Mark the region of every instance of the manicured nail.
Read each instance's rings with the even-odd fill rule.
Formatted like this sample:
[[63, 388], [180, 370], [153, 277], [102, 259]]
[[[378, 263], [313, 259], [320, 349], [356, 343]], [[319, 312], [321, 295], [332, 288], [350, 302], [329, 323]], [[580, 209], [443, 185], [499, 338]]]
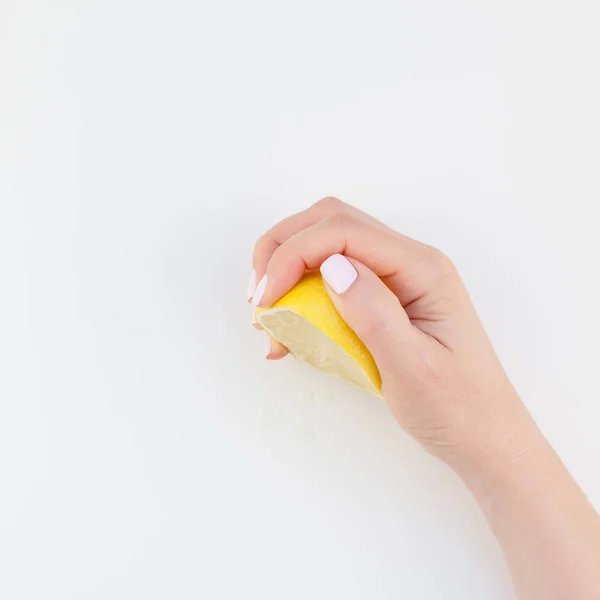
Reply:
[[265, 357], [268, 359], [270, 356], [272, 350], [271, 339], [270, 337], [267, 337], [267, 342], [265, 350]]
[[261, 279], [257, 286], [254, 294], [252, 300], [252, 305], [258, 306], [261, 301], [265, 291], [267, 284], [267, 275], [265, 274]]
[[252, 299], [256, 290], [256, 279], [257, 277], [256, 272], [253, 268], [252, 270], [248, 285], [248, 294], [247, 296], [249, 300]]
[[321, 274], [328, 285], [339, 295], [343, 294], [351, 287], [358, 277], [357, 271], [347, 258], [339, 254], [334, 254], [325, 260], [320, 267]]

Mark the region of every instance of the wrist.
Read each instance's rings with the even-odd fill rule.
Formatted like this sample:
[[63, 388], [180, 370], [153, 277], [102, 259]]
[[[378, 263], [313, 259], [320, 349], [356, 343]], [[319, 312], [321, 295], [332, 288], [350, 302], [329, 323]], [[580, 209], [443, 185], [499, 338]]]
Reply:
[[529, 598], [600, 598], [600, 580], [597, 567], [600, 554], [600, 521], [596, 512], [523, 406], [519, 417], [511, 419], [511, 427], [502, 435], [494, 435], [483, 450], [468, 455], [464, 454], [448, 463], [462, 479], [473, 495], [505, 554], [518, 595]]
[[526, 413], [510, 432], [489, 443], [484, 450], [469, 457], [464, 457], [449, 464], [466, 485], [488, 518], [493, 518], [496, 512], [504, 506], [516, 503], [529, 506], [534, 512], [538, 501], [543, 498], [555, 494], [558, 489], [565, 490], [570, 488], [572, 481], [564, 466], [527, 411], [523, 408]]
[[469, 488], [475, 491], [480, 488], [489, 489], [502, 485], [516, 473], [524, 473], [532, 469], [539, 468], [540, 463], [551, 462], [558, 459], [529, 413], [516, 394], [512, 391], [512, 397], [503, 404], [503, 411], [485, 419], [485, 425], [476, 428], [470, 437], [470, 441], [441, 457], [457, 474]]

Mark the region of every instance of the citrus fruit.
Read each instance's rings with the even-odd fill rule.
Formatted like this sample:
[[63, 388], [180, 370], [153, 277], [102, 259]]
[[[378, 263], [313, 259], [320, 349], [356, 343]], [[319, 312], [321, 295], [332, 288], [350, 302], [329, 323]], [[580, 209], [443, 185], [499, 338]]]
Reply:
[[362, 342], [340, 316], [327, 293], [319, 271], [307, 272], [297, 284], [271, 307], [256, 309], [255, 318], [270, 336], [288, 348], [294, 357], [324, 372], [338, 377], [371, 394], [381, 396], [381, 378], [373, 357]]

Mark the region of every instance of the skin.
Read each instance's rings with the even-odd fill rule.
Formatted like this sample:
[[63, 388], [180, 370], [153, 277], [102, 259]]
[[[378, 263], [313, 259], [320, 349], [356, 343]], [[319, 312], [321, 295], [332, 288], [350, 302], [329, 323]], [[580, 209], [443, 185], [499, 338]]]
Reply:
[[[328, 284], [326, 289], [340, 314], [367, 346], [378, 366], [382, 378], [384, 399], [396, 419], [426, 450], [450, 466], [472, 492], [504, 552], [519, 600], [600, 600], [600, 518], [541, 433], [509, 381], [484, 330], [461, 279], [451, 261], [437, 250], [400, 234], [366, 214], [334, 198], [325, 198], [306, 210], [281, 221], [257, 240], [252, 262], [258, 281], [267, 273], [267, 285], [258, 306], [268, 307], [295, 285], [306, 270], [318, 269], [329, 256], [342, 253], [352, 264], [359, 275], [349, 289], [339, 296]], [[283, 358], [288, 350], [272, 341], [267, 359]]]

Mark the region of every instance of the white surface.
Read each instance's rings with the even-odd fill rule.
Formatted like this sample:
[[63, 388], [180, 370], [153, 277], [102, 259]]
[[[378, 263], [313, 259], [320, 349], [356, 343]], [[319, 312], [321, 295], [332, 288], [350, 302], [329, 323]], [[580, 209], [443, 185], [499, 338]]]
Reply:
[[370, 211], [402, 231], [444, 249], [459, 266], [506, 367], [538, 421], [595, 504], [599, 506], [600, 410], [597, 216], [600, 152], [599, 24], [596, 2], [343, 2], [339, 0], [286, 2], [4, 1], [0, 4], [0, 362], [0, 597], [8, 599], [375, 599], [392, 598], [500, 600], [513, 597], [502, 558], [473, 501], [451, 473], [424, 453], [396, 426], [382, 404], [288, 361], [269, 365], [263, 359], [263, 336], [252, 329], [245, 297], [252, 240], [273, 222], [330, 193]]

